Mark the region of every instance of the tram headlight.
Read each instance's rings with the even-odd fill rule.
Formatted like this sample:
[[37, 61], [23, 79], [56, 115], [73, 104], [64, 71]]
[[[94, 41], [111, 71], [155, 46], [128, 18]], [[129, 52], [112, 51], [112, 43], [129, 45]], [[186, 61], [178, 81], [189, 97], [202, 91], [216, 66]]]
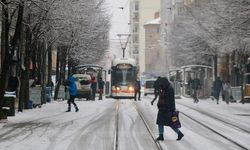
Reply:
[[117, 85], [116, 90], [120, 90], [122, 89], [118, 86]]
[[129, 86], [128, 89], [131, 93], [132, 92], [134, 91], [134, 87], [133, 86]]

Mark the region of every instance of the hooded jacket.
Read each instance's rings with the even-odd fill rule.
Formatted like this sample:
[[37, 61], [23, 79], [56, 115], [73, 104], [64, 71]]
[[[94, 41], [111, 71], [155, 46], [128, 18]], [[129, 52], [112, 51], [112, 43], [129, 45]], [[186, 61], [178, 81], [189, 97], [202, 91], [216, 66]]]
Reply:
[[69, 86], [69, 94], [74, 96], [77, 95], [77, 89], [75, 81], [76, 81], [75, 77], [71, 76], [69, 78], [68, 76]]

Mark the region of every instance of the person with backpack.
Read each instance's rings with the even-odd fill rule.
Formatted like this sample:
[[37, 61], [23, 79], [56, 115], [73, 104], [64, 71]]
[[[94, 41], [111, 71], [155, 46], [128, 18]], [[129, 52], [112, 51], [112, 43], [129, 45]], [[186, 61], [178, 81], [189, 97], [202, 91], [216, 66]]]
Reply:
[[[157, 119], [156, 123], [158, 126], [159, 133], [159, 137], [155, 140], [160, 141], [158, 140], [163, 141], [164, 139], [164, 135], [163, 137], [164, 131], [164, 126], [170, 126], [172, 130], [174, 130], [177, 134], [177, 141], [181, 140], [184, 136], [184, 134], [176, 127], [172, 126], [171, 121], [172, 123], [172, 116], [169, 115], [176, 111], [175, 102], [175, 97], [174, 90], [171, 84], [166, 77], [162, 77], [158, 80], [159, 86], [159, 97], [157, 105], [158, 109]], [[152, 101], [151, 103], [153, 106], [154, 101]]]

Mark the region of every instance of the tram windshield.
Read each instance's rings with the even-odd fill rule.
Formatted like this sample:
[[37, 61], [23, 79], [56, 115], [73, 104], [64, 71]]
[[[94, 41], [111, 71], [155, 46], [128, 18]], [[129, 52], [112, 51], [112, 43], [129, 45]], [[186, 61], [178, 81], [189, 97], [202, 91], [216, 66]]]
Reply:
[[131, 68], [129, 69], [118, 69], [114, 70], [113, 75], [113, 81], [114, 85], [125, 85], [132, 84], [134, 82], [135, 78], [135, 71]]

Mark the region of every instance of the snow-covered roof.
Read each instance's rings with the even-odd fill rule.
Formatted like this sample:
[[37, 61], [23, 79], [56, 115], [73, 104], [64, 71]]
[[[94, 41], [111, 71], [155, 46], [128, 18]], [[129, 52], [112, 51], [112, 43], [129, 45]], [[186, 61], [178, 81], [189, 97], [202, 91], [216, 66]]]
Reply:
[[156, 19], [148, 21], [145, 22], [144, 25], [152, 25], [156, 24], [156, 25], [160, 24], [161, 19], [159, 18]]
[[127, 57], [123, 58], [117, 58], [112, 61], [112, 66], [115, 66], [119, 64], [131, 64], [133, 66], [137, 65], [136, 64], [136, 63], [135, 59], [131, 58], [125, 58]]

